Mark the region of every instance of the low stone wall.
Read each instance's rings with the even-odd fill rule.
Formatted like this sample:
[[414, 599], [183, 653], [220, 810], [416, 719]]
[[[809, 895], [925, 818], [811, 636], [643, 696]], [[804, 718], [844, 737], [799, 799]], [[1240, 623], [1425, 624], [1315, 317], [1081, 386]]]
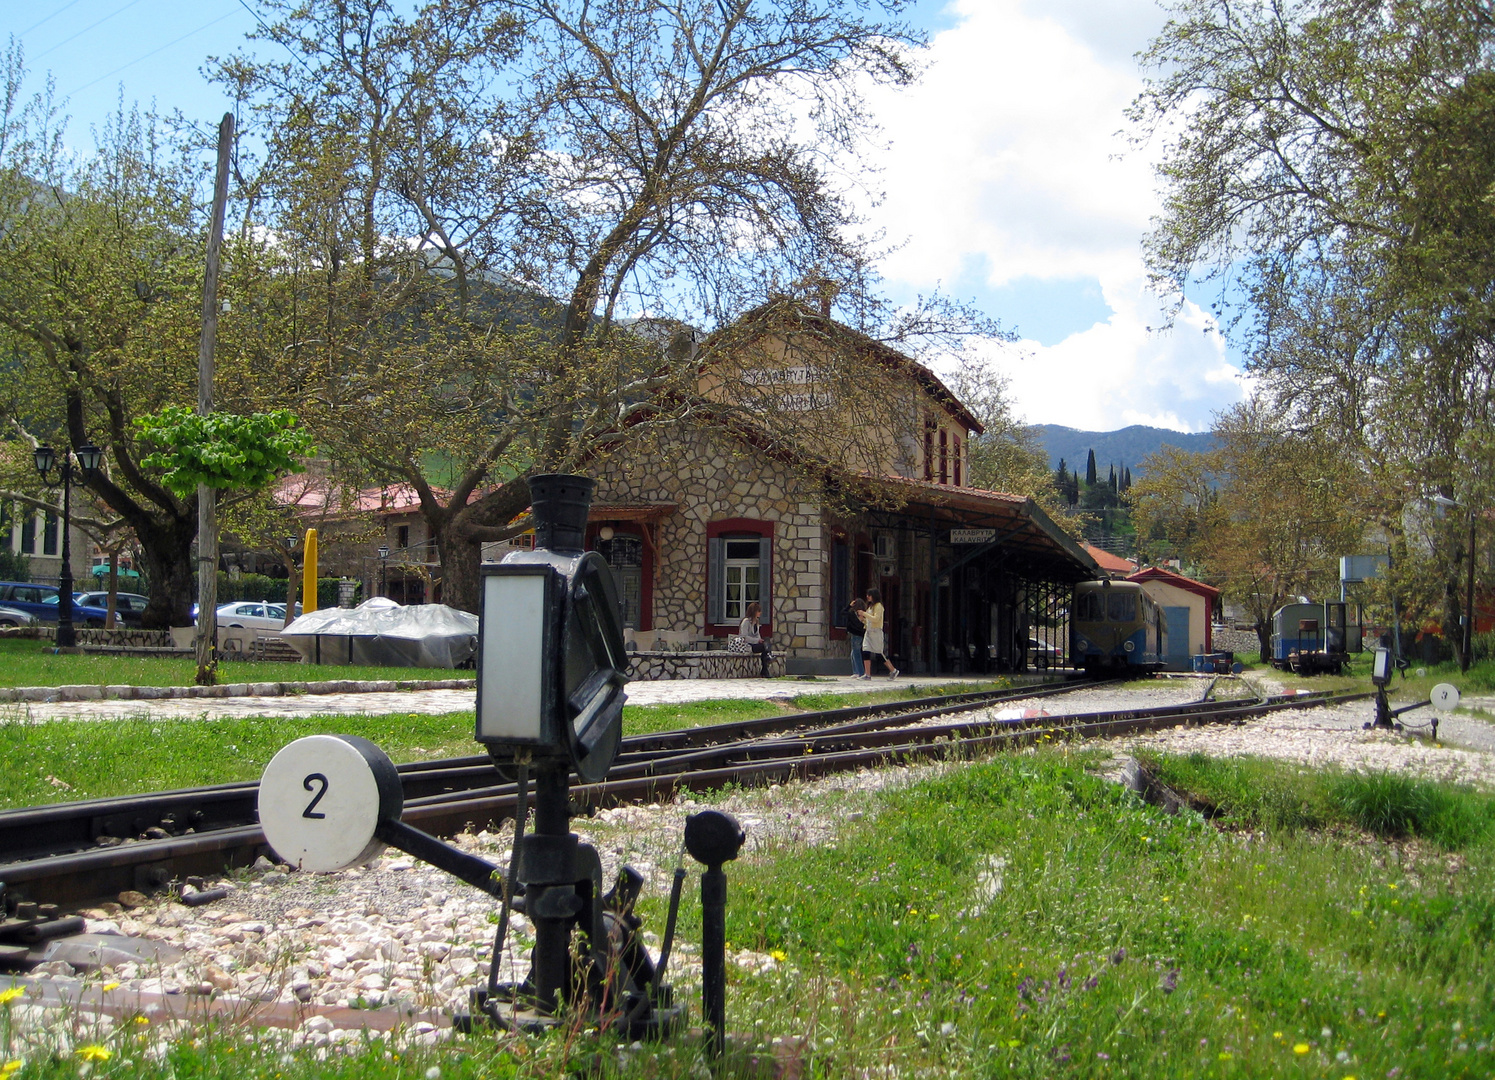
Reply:
[[44, 702], [103, 700], [161, 700], [165, 699], [370, 693], [429, 690], [471, 690], [476, 686], [473, 678], [383, 681], [341, 680], [218, 684], [214, 686], [151, 686], [78, 684], [53, 687], [0, 688], [0, 702]]
[[[741, 655], [720, 651], [671, 651], [667, 652], [631, 652], [630, 679], [641, 681], [653, 681], [685, 679], [761, 678], [761, 657], [756, 654]], [[786, 658], [777, 653], [769, 659], [769, 677], [783, 676], [786, 671]]]
[[1212, 645], [1216, 651], [1232, 651], [1238, 660], [1253, 661], [1259, 658], [1260, 652], [1259, 639], [1254, 631], [1231, 630], [1212, 633]]
[[[172, 636], [169, 631], [132, 628], [108, 629], [75, 627], [75, 639], [78, 646], [129, 648], [173, 648]], [[0, 629], [0, 637], [50, 641], [55, 641], [56, 626], [35, 626]]]

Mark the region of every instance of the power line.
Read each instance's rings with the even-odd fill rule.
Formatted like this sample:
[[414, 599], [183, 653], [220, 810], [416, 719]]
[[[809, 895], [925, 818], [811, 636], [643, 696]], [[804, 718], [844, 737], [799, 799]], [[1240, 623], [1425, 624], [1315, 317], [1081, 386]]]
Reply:
[[69, 91], [66, 96], [71, 97], [155, 55], [236, 14], [232, 10], [187, 33], [174, 40], [130, 61], [95, 79], [88, 83]]
[[32, 58], [33, 62], [39, 60], [75, 40], [79, 37], [119, 14], [138, 4], [141, 0], [127, 0], [127, 2], [113, 11], [64, 40]]
[[17, 36], [23, 38], [28, 34], [42, 25], [71, 8], [82, 0], [70, 0], [60, 8], [45, 16], [41, 19], [25, 30], [20, 32]]

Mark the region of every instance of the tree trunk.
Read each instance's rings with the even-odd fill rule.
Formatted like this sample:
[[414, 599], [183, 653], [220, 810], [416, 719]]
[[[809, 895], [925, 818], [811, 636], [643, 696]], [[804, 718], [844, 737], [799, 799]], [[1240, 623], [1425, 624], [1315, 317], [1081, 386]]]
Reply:
[[1258, 638], [1260, 653], [1260, 662], [1270, 665], [1271, 659], [1270, 639], [1271, 635], [1271, 624], [1257, 621], [1254, 628]]
[[505, 526], [529, 505], [528, 484], [522, 478], [508, 483], [455, 513], [445, 506], [437, 513], [423, 515], [437, 543], [442, 577], [442, 602], [449, 606], [477, 614], [480, 606], [480, 586], [481, 544], [496, 538], [488, 533]]
[[290, 624], [295, 618], [295, 606], [299, 598], [300, 576], [293, 556], [288, 555], [283, 560], [288, 572], [288, 579], [285, 620], [283, 627]]
[[117, 613], [118, 569], [118, 552], [112, 549], [109, 553], [109, 563], [107, 609], [105, 629], [114, 629], [116, 625]]
[[143, 626], [148, 629], [169, 629], [173, 626], [192, 626], [191, 607], [197, 589], [191, 563], [191, 546], [195, 533], [195, 520], [167, 526], [156, 525], [143, 531], [137, 527], [140, 543], [140, 556], [146, 567], [151, 586], [150, 598], [143, 616]]

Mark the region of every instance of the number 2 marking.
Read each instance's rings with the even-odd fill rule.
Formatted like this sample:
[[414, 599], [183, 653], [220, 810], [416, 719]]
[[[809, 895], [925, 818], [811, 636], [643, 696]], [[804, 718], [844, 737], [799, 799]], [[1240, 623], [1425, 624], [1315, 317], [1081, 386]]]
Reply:
[[326, 814], [321, 812], [315, 812], [315, 808], [327, 792], [329, 784], [327, 777], [320, 773], [311, 773], [304, 778], [303, 786], [306, 791], [313, 791], [313, 782], [320, 782], [321, 786], [315, 795], [303, 810], [302, 817], [310, 819], [325, 819]]

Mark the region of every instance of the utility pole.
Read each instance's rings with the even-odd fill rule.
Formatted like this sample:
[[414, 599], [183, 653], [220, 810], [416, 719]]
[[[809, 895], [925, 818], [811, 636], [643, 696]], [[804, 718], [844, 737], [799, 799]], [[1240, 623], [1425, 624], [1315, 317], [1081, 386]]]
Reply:
[[[215, 183], [211, 222], [207, 243], [199, 356], [199, 391], [198, 414], [206, 417], [212, 412], [215, 369], [214, 353], [218, 315], [218, 284], [226, 206], [230, 152], [234, 128], [233, 114], [225, 113], [219, 126]], [[199, 685], [216, 684], [216, 629], [218, 538], [216, 515], [216, 490], [205, 484], [198, 484], [198, 615], [195, 644], [197, 668], [196, 681]]]

